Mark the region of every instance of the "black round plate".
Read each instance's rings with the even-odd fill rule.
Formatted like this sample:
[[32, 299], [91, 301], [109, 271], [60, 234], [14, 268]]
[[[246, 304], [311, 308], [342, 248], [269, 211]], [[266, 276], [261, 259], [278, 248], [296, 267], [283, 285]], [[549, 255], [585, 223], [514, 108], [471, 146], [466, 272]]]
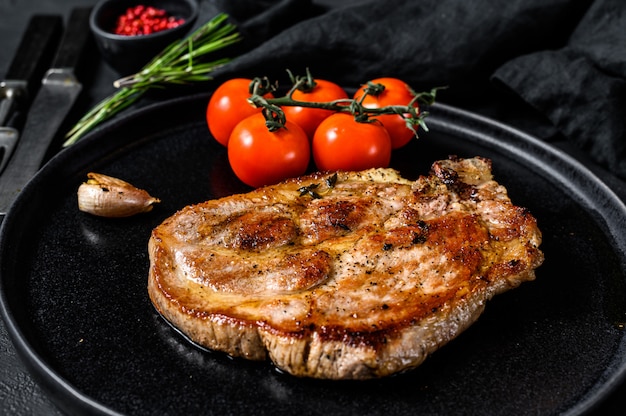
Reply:
[[[279, 372], [268, 363], [248, 362], [195, 348], [167, 324], [152, 307], [147, 295], [147, 242], [152, 228], [185, 205], [249, 190], [234, 177], [228, 165], [225, 150], [211, 139], [203, 117], [208, 95], [197, 95], [159, 104], [139, 110], [101, 128], [76, 145], [57, 154], [24, 189], [3, 222], [0, 237], [0, 275], [2, 311], [10, 336], [31, 372], [61, 408], [73, 413], [154, 415], [229, 414], [386, 415], [445, 414], [540, 415], [585, 413], [603, 399], [622, 379], [626, 370], [626, 339], [623, 327], [626, 314], [626, 208], [608, 188], [571, 158], [514, 129], [451, 107], [435, 105], [428, 120], [430, 131], [394, 155], [392, 165], [410, 179], [427, 173], [432, 161], [454, 154], [462, 157], [481, 156], [492, 158], [496, 180], [506, 186], [513, 201], [532, 210], [544, 235], [545, 264], [537, 271], [537, 280], [493, 299], [477, 323], [413, 371], [384, 379], [361, 382], [343, 382], [300, 379]], [[102, 219], [78, 211], [75, 192], [90, 170], [125, 179], [164, 201], [151, 212], [127, 219]]]

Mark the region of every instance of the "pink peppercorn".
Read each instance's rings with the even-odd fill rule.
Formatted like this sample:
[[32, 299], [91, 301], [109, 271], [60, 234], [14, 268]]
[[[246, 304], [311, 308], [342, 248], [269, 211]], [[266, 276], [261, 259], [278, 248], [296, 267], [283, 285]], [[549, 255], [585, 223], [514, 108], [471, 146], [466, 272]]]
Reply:
[[136, 6], [128, 8], [123, 14], [118, 17], [114, 31], [115, 34], [128, 36], [145, 35], [173, 28], [178, 26], [184, 22], [185, 19], [168, 16], [165, 10], [139, 4]]

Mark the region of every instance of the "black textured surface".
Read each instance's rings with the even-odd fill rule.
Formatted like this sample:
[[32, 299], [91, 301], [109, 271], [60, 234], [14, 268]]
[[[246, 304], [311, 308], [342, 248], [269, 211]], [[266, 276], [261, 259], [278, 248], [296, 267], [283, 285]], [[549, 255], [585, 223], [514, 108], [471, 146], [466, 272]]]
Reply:
[[[19, 348], [56, 401], [73, 412], [110, 410], [128, 414], [281, 414], [304, 408], [308, 414], [534, 414], [581, 413], [600, 401], [624, 371], [626, 342], [623, 326], [626, 312], [626, 247], [623, 206], [608, 189], [565, 156], [517, 132], [444, 107], [432, 110], [431, 132], [396, 155], [393, 164], [409, 178], [425, 172], [433, 160], [451, 155], [492, 157], [496, 179], [506, 185], [514, 201], [531, 209], [544, 233], [545, 264], [539, 269], [537, 280], [491, 301], [479, 322], [413, 372], [372, 382], [333, 382], [298, 379], [279, 373], [267, 363], [251, 363], [197, 350], [172, 330], [154, 311], [147, 297], [147, 241], [151, 228], [185, 204], [247, 190], [231, 176], [224, 150], [210, 140], [202, 116], [206, 95], [156, 107], [120, 120], [54, 158], [21, 195], [17, 207], [4, 220], [0, 244], [2, 287], [11, 323], [16, 324]], [[161, 198], [164, 202], [147, 215], [121, 220], [95, 218], [77, 211], [75, 191], [90, 169], [125, 179]]]

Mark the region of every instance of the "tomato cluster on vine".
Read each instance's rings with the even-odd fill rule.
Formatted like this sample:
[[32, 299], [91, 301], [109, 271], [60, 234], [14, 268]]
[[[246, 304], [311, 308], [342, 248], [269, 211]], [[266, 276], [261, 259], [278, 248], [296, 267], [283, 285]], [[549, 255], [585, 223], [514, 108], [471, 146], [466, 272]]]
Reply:
[[403, 147], [416, 136], [416, 131], [407, 120], [421, 117], [418, 100], [409, 85], [400, 79], [388, 77], [371, 80], [358, 89], [351, 98], [341, 86], [328, 80], [314, 79], [308, 74], [307, 78], [294, 79], [294, 88], [283, 98], [276, 98], [272, 89], [254, 90], [254, 80], [241, 78], [231, 79], [220, 85], [211, 96], [206, 111], [207, 124], [213, 138], [227, 148], [228, 158], [232, 170], [241, 181], [253, 187], [259, 187], [304, 174], [313, 160], [316, 169], [323, 171], [341, 170], [352, 171], [388, 167], [393, 150]]

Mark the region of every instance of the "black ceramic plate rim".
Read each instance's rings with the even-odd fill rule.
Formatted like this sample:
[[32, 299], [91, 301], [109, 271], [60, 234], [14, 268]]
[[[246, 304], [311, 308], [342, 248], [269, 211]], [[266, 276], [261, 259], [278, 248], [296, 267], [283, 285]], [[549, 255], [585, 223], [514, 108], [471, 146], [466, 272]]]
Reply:
[[[513, 157], [527, 164], [549, 180], [562, 187], [576, 197], [581, 205], [597, 214], [605, 223], [603, 227], [622, 256], [620, 261], [626, 266], [626, 206], [614, 192], [588, 169], [574, 158], [534, 137], [507, 125], [470, 112], [442, 104], [434, 104], [427, 124], [431, 129], [471, 138], [476, 143]], [[101, 139], [111, 131], [151, 112], [187, 101], [207, 99], [205, 93], [159, 103], [131, 112], [96, 130], [82, 141], [58, 154], [44, 166], [22, 191], [7, 214], [0, 229], [0, 312], [18, 354], [32, 375], [52, 397], [58, 405], [69, 399], [75, 401], [73, 408], [80, 408], [90, 413], [112, 415], [119, 414], [88, 396], [59, 376], [55, 371], [35, 350], [14, 318], [7, 299], [7, 278], [4, 274], [6, 259], [1, 256], [12, 247], [7, 236], [11, 234], [11, 226], [19, 220], [22, 210], [27, 207], [29, 198], [49, 177], [77, 171], [80, 167], [71, 164], [81, 156], [84, 164], [115, 151], [117, 146]], [[582, 414], [591, 410], [616, 389], [626, 378], [626, 337], [623, 336], [611, 366], [607, 367], [602, 379], [575, 405], [565, 413], [569, 415]]]
[[[606, 223], [605, 231], [610, 234], [612, 240], [622, 255], [621, 262], [626, 264], [626, 204], [602, 181], [580, 162], [562, 151], [530, 135], [510, 126], [477, 114], [446, 105], [436, 104], [433, 118], [428, 119], [428, 125], [435, 129], [452, 133], [457, 132], [471, 136], [478, 142], [512, 155], [536, 169], [542, 176], [550, 178], [558, 185], [571, 192], [586, 209], [597, 212]], [[606, 379], [601, 382], [565, 414], [570, 415], [583, 414], [590, 411], [613, 392], [626, 378], [626, 338], [622, 338], [619, 350], [615, 355], [620, 357], [615, 364], [615, 368], [607, 370]], [[506, 141], [501, 141], [502, 136], [495, 137], [488, 133], [495, 130], [505, 132]], [[588, 189], [594, 189], [593, 198], [589, 194]], [[455, 120], [448, 124], [449, 119]], [[611, 206], [615, 209], [606, 209]]]

